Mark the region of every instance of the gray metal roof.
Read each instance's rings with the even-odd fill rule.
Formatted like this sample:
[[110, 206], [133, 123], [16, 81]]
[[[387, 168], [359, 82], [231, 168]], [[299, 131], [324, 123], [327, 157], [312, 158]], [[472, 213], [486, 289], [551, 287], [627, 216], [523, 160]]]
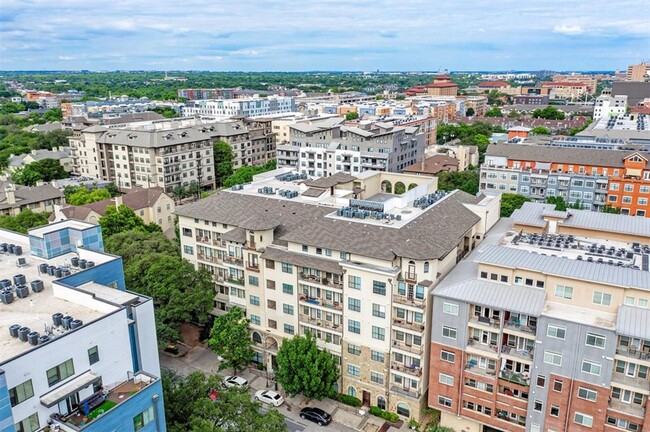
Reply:
[[513, 223], [516, 224], [540, 227], [546, 226], [545, 215], [556, 217], [562, 217], [564, 213], [572, 215], [561, 222], [562, 226], [587, 229], [608, 232], [635, 235], [643, 237], [650, 237], [650, 218], [637, 217], [626, 215], [621, 215], [582, 210], [571, 209], [566, 212], [555, 212], [554, 205], [530, 202], [526, 202], [520, 209], [515, 210], [511, 216]]
[[538, 316], [543, 312], [546, 294], [545, 290], [515, 285], [509, 285], [476, 279], [472, 279], [442, 288], [435, 288], [432, 294], [436, 297], [442, 297], [494, 308], [502, 310], [507, 310], [522, 313], [528, 315]]
[[529, 270], [575, 279], [623, 287], [650, 290], [650, 272], [620, 267], [616, 267], [598, 263], [581, 261], [565, 258], [543, 255], [525, 250], [508, 247], [490, 245], [484, 247], [480, 247], [475, 262], [484, 264]]
[[99, 137], [97, 141], [104, 144], [113, 144], [138, 147], [143, 147], [156, 148], [201, 141], [206, 141], [212, 138], [208, 133], [203, 133], [196, 128], [189, 127], [170, 130], [147, 131], [143, 130], [111, 129], [105, 132]]
[[623, 305], [618, 308], [617, 314], [616, 331], [618, 334], [641, 338], [646, 340], [650, 340], [650, 310], [633, 306], [629, 306]]

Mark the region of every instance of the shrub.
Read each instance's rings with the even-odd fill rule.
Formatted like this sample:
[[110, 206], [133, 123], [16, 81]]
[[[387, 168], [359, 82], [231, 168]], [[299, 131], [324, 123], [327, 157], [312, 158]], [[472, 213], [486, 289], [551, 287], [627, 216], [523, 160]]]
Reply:
[[359, 399], [355, 397], [344, 394], [340, 394], [336, 396], [336, 398], [339, 402], [355, 407], [359, 407], [362, 405], [362, 401]]
[[382, 409], [376, 406], [371, 406], [369, 410], [370, 414], [380, 417], [383, 411]]
[[376, 406], [372, 406], [369, 410], [370, 413], [376, 416], [393, 423], [399, 421], [399, 416], [395, 413], [387, 411], [385, 411], [380, 408]]

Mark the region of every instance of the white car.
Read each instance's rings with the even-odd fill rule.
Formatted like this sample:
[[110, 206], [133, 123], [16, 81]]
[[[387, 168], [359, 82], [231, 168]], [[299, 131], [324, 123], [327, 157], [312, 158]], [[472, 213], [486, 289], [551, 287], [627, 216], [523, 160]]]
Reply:
[[247, 380], [241, 377], [237, 376], [225, 376], [224, 379], [224, 385], [227, 387], [247, 387], [249, 384]]
[[283, 404], [284, 400], [282, 396], [276, 392], [271, 390], [260, 390], [255, 393], [254, 398], [255, 400], [272, 405], [277, 407]]

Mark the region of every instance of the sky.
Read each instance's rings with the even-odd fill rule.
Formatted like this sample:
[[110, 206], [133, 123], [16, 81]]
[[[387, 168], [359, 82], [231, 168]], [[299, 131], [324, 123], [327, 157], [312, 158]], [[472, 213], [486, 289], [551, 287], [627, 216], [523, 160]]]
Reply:
[[0, 0], [0, 70], [171, 70], [272, 71], [348, 70], [359, 71], [516, 70], [612, 70], [650, 59], [650, 3], [646, 0], [348, 0], [210, 0]]

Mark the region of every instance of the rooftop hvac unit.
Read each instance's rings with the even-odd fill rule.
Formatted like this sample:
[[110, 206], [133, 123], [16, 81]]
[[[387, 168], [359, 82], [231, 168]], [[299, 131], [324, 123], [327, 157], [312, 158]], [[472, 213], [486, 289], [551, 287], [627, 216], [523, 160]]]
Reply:
[[62, 313], [56, 313], [52, 315], [53, 326], [62, 326], [62, 320], [64, 316]]
[[70, 329], [75, 329], [80, 327], [84, 324], [83, 323], [81, 320], [75, 319], [76, 320], [72, 320], [70, 324]]
[[4, 280], [0, 280], [0, 289], [4, 288], [8, 288], [11, 287], [12, 284], [10, 280], [6, 279], [2, 279]]
[[15, 290], [17, 297], [21, 298], [25, 298], [29, 296], [29, 288], [25, 285], [18, 285]]
[[19, 340], [23, 342], [27, 342], [28, 340], [28, 334], [32, 331], [27, 327], [21, 327], [18, 331], [18, 336]]
[[19, 324], [14, 324], [9, 327], [10, 336], [14, 338], [18, 338], [19, 335], [18, 332], [21, 327]]
[[38, 345], [38, 340], [40, 336], [39, 332], [33, 331], [29, 333], [28, 334], [28, 341], [30, 345], [34, 346]]
[[73, 317], [67, 315], [62, 318], [62, 325], [65, 330], [70, 330], [71, 326], [71, 322], [73, 321]]
[[36, 293], [42, 292], [44, 289], [44, 285], [42, 280], [35, 280], [31, 282], [31, 287], [33, 292]]
[[51, 338], [47, 335], [42, 335], [38, 337], [38, 345], [41, 345], [48, 342], [50, 339]]
[[17, 274], [13, 276], [13, 280], [15, 285], [22, 285], [26, 283], [26, 279], [24, 275], [22, 274]]
[[5, 289], [2, 291], [0, 291], [0, 301], [5, 304], [10, 304], [13, 302], [14, 298], [13, 292], [9, 289]]

